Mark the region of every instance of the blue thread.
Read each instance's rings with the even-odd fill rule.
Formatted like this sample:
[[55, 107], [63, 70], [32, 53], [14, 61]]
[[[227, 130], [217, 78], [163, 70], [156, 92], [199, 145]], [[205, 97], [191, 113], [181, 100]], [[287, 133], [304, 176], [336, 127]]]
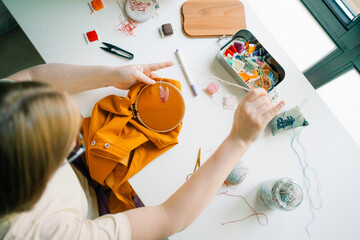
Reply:
[[230, 59], [226, 59], [226, 60], [231, 67], [233, 64], [233, 63]]
[[270, 79], [272, 82], [273, 83], [274, 83], [274, 79], [275, 79], [274, 75], [272, 71], [271, 72], [270, 70], [268, 75]]
[[242, 60], [242, 57], [238, 55], [237, 56], [236, 54], [235, 59], [240, 60]]
[[320, 201], [319, 206], [315, 206], [311, 198], [311, 204], [314, 209], [320, 209], [322, 206], [322, 201], [319, 190], [320, 190], [320, 181], [318, 177], [317, 172], [314, 168], [310, 167], [307, 161], [306, 160], [306, 151], [304, 145], [299, 141], [299, 137], [301, 132], [303, 128], [302, 127], [297, 135], [297, 141], [298, 143], [302, 148], [304, 152], [304, 157], [303, 162], [305, 163], [306, 167], [306, 169], [312, 170], [315, 176], [317, 183], [317, 192], [319, 200]]
[[308, 229], [312, 222], [314, 221], [315, 217], [314, 211], [313, 208], [313, 203], [309, 193], [311, 185], [310, 181], [306, 173], [306, 169], [308, 166], [309, 165], [304, 166], [304, 165], [299, 154], [296, 150], [293, 144], [296, 135], [295, 130], [295, 120], [292, 126], [293, 134], [293, 136], [291, 140], [291, 147], [298, 159], [303, 171], [304, 181], [305, 189], [307, 193], [307, 196], [310, 202], [310, 210], [312, 217], [312, 218], [306, 227], [306, 231], [309, 237], [311, 236], [311, 235]]

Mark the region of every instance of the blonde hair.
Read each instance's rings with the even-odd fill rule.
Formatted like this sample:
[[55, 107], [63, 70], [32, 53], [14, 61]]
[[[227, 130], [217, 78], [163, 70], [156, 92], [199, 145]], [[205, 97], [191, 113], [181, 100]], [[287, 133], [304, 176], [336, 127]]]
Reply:
[[81, 120], [80, 114], [75, 104], [69, 96], [65, 93], [57, 91], [44, 84], [33, 82], [23, 82], [19, 83], [0, 83], [0, 161], [2, 161], [0, 171], [0, 217], [16, 212], [20, 212], [30, 210], [39, 199], [44, 191], [47, 183], [51, 177], [69, 153], [76, 137], [79, 131]]

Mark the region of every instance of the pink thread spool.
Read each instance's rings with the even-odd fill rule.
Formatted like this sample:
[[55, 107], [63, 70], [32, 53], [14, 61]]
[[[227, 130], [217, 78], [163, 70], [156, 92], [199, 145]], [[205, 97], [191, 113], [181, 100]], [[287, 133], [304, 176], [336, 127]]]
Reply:
[[211, 96], [212, 96], [217, 93], [220, 87], [214, 82], [214, 81], [210, 83], [205, 89], [206, 92]]
[[226, 109], [236, 109], [238, 103], [237, 102], [237, 97], [233, 95], [226, 95], [228, 96], [224, 96], [223, 101], [223, 107]]

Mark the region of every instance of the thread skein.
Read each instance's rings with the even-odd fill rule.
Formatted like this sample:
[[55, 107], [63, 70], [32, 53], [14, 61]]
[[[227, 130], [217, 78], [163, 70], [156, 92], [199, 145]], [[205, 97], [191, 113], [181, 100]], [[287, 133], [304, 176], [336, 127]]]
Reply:
[[226, 180], [226, 183], [235, 185], [239, 184], [244, 181], [246, 176], [248, 172], [248, 168], [246, 164], [243, 162], [239, 162], [231, 172], [228, 176]]
[[99, 11], [100, 10], [104, 8], [104, 5], [102, 1], [100, 0], [94, 0], [90, 2], [89, 3], [90, 7], [93, 12]]

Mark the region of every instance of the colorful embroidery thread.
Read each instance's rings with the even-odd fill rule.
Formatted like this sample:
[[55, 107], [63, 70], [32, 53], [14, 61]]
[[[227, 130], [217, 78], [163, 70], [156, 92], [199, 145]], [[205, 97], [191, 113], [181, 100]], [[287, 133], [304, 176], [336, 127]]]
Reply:
[[131, 10], [134, 11], [145, 12], [146, 8], [150, 6], [152, 4], [150, 3], [146, 3], [139, 1], [141, 2], [139, 2], [135, 0], [130, 0], [129, 2]]
[[159, 86], [159, 92], [160, 98], [163, 103], [166, 103], [169, 97], [169, 89], [167, 86], [165, 91], [164, 89], [160, 84]]

